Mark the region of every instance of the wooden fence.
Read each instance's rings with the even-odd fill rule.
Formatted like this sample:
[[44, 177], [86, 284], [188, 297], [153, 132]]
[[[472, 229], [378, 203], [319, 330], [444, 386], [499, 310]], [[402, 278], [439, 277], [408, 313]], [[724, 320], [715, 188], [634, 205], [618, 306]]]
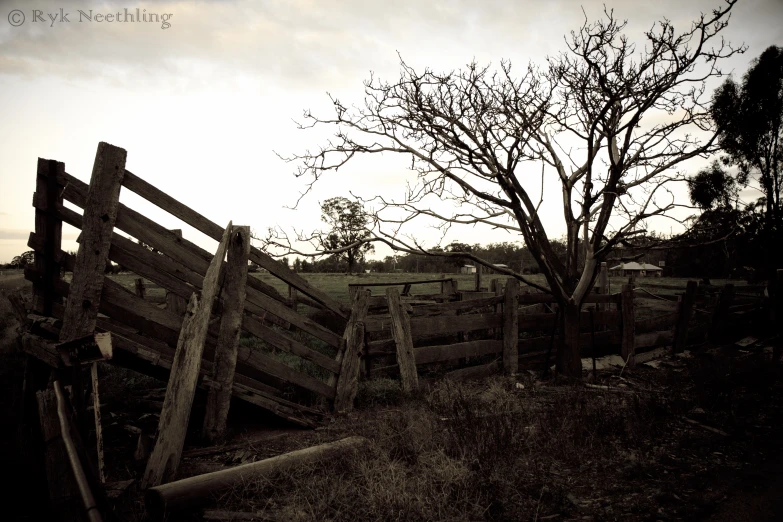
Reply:
[[[35, 253], [34, 265], [25, 271], [25, 277], [33, 282], [32, 325], [23, 338], [24, 351], [51, 367], [58, 379], [69, 383], [76, 422], [84, 436], [88, 433], [84, 371], [96, 360], [85, 358], [94, 333], [109, 333], [105, 357], [110, 362], [169, 381], [154, 448], [148, 462], [144, 486], [154, 485], [174, 477], [181, 452], [196, 387], [208, 390], [207, 413], [202, 433], [208, 441], [223, 434], [230, 396], [263, 408], [302, 426], [315, 426], [334, 402], [339, 384], [341, 352], [345, 342], [341, 326], [336, 332], [296, 311], [298, 302], [321, 308], [344, 324], [351, 311], [263, 252], [250, 245], [249, 227], [219, 226], [125, 169], [125, 150], [101, 142], [89, 186], [66, 172], [63, 163], [39, 158], [34, 206], [36, 211], [35, 229], [27, 243]], [[119, 202], [120, 191], [128, 189], [219, 243], [214, 254]], [[290, 290], [287, 298], [269, 284], [248, 275], [248, 259], [285, 283]], [[61, 250], [62, 223], [81, 229], [78, 254], [72, 255]], [[129, 290], [104, 272], [110, 260], [135, 273], [135, 287]], [[164, 298], [145, 299], [146, 288], [153, 285], [165, 291]], [[36, 382], [45, 383], [44, 368]], [[276, 357], [275, 351], [287, 352], [286, 358]], [[93, 365], [89, 379], [98, 379]], [[240, 343], [240, 329], [247, 341]], [[82, 211], [66, 206], [66, 201]]]
[[[173, 478], [180, 459], [196, 388], [207, 390], [207, 409], [201, 434], [209, 441], [221, 438], [231, 398], [246, 401], [303, 426], [315, 426], [327, 410], [351, 410], [360, 377], [383, 371], [399, 373], [403, 390], [416, 389], [419, 374], [435, 365], [452, 364], [451, 378], [503, 370], [509, 373], [555, 360], [557, 308], [551, 295], [524, 293], [515, 280], [494, 279], [486, 292], [461, 292], [452, 278], [402, 282], [404, 296], [390, 284], [383, 295], [371, 296], [365, 285], [352, 285], [350, 309], [263, 252], [251, 246], [249, 228], [230, 223], [223, 228], [125, 169], [126, 151], [102, 142], [98, 147], [89, 186], [66, 172], [63, 163], [39, 158], [34, 198], [35, 228], [27, 243], [35, 253], [34, 265], [25, 270], [25, 277], [34, 283], [30, 330], [23, 336], [24, 351], [45, 365], [28, 363], [27, 389], [45, 388], [49, 381], [70, 384], [76, 430], [74, 442], [82, 461], [88, 426], [85, 389], [92, 389], [99, 463], [101, 422], [95, 361], [104, 360], [168, 381], [154, 446], [147, 463], [143, 486], [154, 486]], [[580, 345], [586, 354], [619, 353], [632, 365], [636, 351], [663, 342], [680, 351], [697, 327], [714, 340], [721, 337], [730, 318], [749, 317], [758, 309], [757, 300], [731, 288], [700, 288], [692, 281], [677, 302], [647, 290], [645, 294], [674, 304], [674, 311], [637, 322], [633, 302], [642, 295], [630, 285], [611, 295], [604, 265], [596, 293], [589, 295], [580, 318]], [[218, 243], [214, 254], [118, 201], [122, 190], [129, 190]], [[77, 255], [65, 253], [61, 245], [63, 222], [81, 230]], [[264, 281], [248, 275], [249, 260], [283, 282], [288, 289], [287, 297]], [[133, 288], [126, 288], [104, 272], [109, 260], [135, 273]], [[298, 312], [300, 303], [326, 311], [340, 327], [327, 327]], [[409, 296], [414, 284], [440, 282], [439, 294]], [[55, 446], [46, 448], [49, 477], [58, 476]], [[51, 409], [38, 397], [41, 425], [52, 425]], [[673, 328], [673, 332], [640, 345], [640, 337]], [[94, 489], [102, 464], [93, 474], [88, 464], [85, 478]], [[153, 287], [164, 292], [155, 298], [146, 294]]]
[[[455, 378], [482, 376], [497, 372], [515, 373], [521, 369], [542, 369], [555, 360], [558, 340], [556, 335], [557, 307], [552, 296], [539, 293], [521, 293], [516, 285], [497, 278], [490, 281], [489, 292], [461, 291], [450, 285], [450, 292], [431, 295], [410, 295], [410, 288], [417, 280], [377, 285], [352, 284], [354, 296], [361, 291], [367, 294], [369, 312], [363, 322], [364, 342], [355, 352], [363, 355], [362, 371], [356, 373], [357, 379], [376, 373], [399, 375], [404, 390], [415, 388], [419, 374], [431, 369], [440, 372], [451, 369], [445, 376]], [[595, 293], [586, 298], [580, 321], [580, 350], [583, 357], [619, 354], [629, 366], [634, 366], [636, 354], [666, 345], [676, 354], [688, 344], [705, 340], [720, 342], [731, 329], [760, 315], [763, 288], [701, 285], [691, 280], [686, 288], [670, 285], [664, 289], [683, 291], [662, 296], [650, 290], [661, 290], [645, 283], [624, 285], [621, 292], [608, 294], [609, 281], [604, 262]], [[646, 298], [663, 303], [654, 313], [643, 310]], [[385, 295], [370, 295], [369, 286], [386, 286]], [[395, 286], [404, 286], [402, 295]]]

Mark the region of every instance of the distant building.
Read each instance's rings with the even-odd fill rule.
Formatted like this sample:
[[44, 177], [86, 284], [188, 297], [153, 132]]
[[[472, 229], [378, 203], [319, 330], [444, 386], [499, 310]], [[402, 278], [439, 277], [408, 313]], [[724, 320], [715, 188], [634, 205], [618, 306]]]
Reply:
[[465, 265], [460, 268], [460, 273], [463, 274], [475, 274], [476, 272], [476, 266], [474, 265]]
[[661, 277], [662, 272], [662, 268], [648, 263], [629, 262], [627, 263], [623, 263], [609, 268], [610, 275], [615, 276], [620, 276], [624, 277], [628, 276], [635, 277]]

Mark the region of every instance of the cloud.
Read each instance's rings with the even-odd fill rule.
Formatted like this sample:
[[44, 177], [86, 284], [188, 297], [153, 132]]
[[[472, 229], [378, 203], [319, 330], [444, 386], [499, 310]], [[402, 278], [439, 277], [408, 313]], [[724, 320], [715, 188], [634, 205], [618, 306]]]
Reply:
[[[244, 77], [293, 88], [340, 84], [389, 66], [397, 68], [397, 50], [417, 67], [427, 65], [453, 67], [446, 56], [459, 57], [456, 67], [476, 58], [481, 61], [515, 58], [536, 60], [564, 49], [563, 35], [583, 22], [582, 9], [567, 0], [547, 2], [489, 0], [485, 2], [434, 0], [426, 2], [407, 0], [388, 2], [360, 0], [317, 0], [197, 2], [142, 2], [112, 1], [97, 3], [68, 0], [54, 0], [31, 3], [15, 0], [4, 5], [3, 18], [13, 9], [20, 9], [27, 19], [20, 27], [0, 23], [0, 74], [27, 76], [54, 75], [72, 80], [99, 81], [127, 88], [173, 86], [181, 89], [230, 83]], [[687, 28], [694, 17], [721, 2], [714, 0], [699, 0], [696, 5], [665, 1], [615, 9], [617, 17], [632, 19], [626, 33], [636, 38], [665, 13], [681, 31]], [[747, 30], [751, 25], [774, 19], [774, 0], [760, 1], [751, 14], [738, 7], [737, 34], [754, 38], [769, 31]], [[582, 3], [589, 19], [602, 16], [603, 0], [588, 0]], [[145, 15], [157, 14], [159, 22], [138, 22], [137, 11]], [[97, 22], [97, 16], [118, 15], [121, 21]], [[169, 28], [163, 30], [160, 16], [170, 13]], [[765, 15], [762, 21], [752, 14], [758, 11]], [[62, 14], [67, 14], [68, 22], [62, 21]]]

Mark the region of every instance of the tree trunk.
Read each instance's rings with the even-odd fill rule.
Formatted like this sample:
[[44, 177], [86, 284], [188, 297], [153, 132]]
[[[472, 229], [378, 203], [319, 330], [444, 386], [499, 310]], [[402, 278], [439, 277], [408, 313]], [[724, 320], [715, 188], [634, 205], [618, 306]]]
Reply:
[[559, 338], [557, 356], [557, 373], [570, 378], [581, 379], [581, 359], [579, 347], [579, 327], [580, 311], [581, 305], [559, 301], [558, 305], [561, 311], [560, 315]]

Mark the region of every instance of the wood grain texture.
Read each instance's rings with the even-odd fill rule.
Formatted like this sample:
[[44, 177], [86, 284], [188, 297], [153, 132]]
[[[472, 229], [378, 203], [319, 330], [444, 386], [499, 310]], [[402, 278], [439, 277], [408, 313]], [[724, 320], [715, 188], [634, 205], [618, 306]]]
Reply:
[[224, 437], [232, 392], [239, 339], [242, 323], [248, 271], [248, 259], [250, 247], [250, 228], [246, 226], [232, 228], [228, 249], [228, 259], [224, 284], [224, 303], [214, 361], [212, 377], [214, 384], [209, 390], [202, 432], [203, 438], [212, 443]]
[[410, 393], [418, 388], [418, 378], [412, 340], [410, 320], [401, 303], [399, 291], [393, 287], [386, 290], [387, 301], [392, 324], [391, 328], [396, 347], [396, 357], [400, 372], [402, 390], [406, 393]]
[[230, 222], [224, 233], [213, 260], [208, 269], [203, 283], [201, 301], [195, 293], [191, 297], [179, 337], [161, 413], [154, 447], [148, 461], [142, 484], [145, 488], [173, 480], [179, 465], [199, 373], [213, 302], [218, 292], [219, 275], [226, 252], [231, 230]]

